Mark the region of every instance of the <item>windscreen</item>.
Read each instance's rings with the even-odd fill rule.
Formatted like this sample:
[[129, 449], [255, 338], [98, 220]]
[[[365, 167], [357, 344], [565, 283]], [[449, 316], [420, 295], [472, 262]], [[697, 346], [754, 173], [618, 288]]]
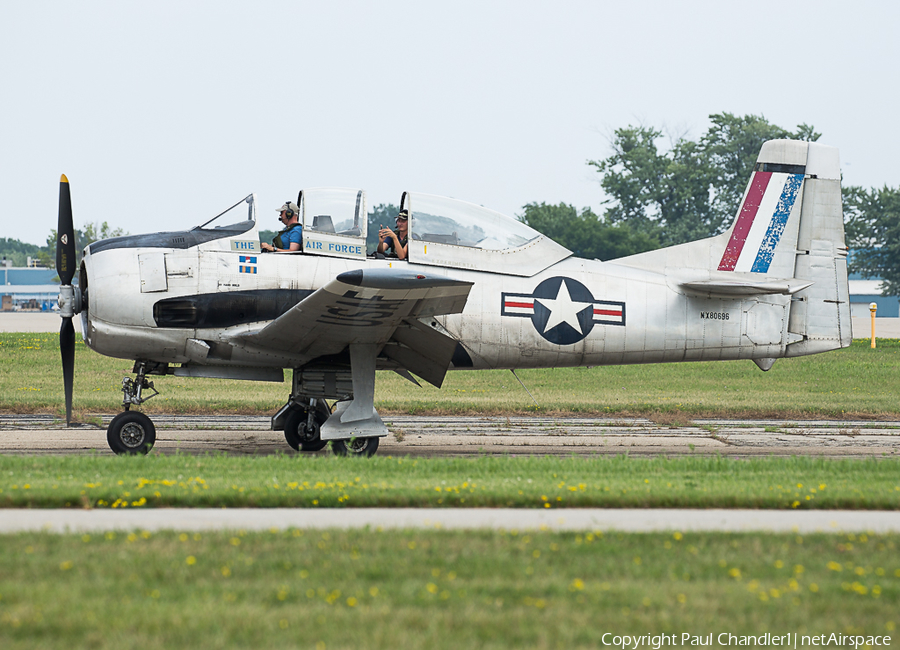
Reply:
[[365, 235], [365, 219], [361, 219], [361, 212], [364, 208], [363, 201], [363, 194], [361, 190], [337, 188], [316, 188], [303, 191], [304, 230], [358, 237]]
[[[197, 230], [225, 230], [239, 232], [243, 232], [252, 228], [256, 219], [255, 210], [255, 197], [251, 194], [205, 223], [194, 229]], [[248, 205], [244, 208], [244, 204]]]

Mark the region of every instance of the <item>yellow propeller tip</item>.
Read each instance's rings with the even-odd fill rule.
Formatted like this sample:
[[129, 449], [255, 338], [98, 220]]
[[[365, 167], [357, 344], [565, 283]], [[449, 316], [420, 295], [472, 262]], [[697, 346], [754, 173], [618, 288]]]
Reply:
[[65, 174], [62, 174], [60, 180], [60, 182], [64, 183], [68, 183], [68, 180]]

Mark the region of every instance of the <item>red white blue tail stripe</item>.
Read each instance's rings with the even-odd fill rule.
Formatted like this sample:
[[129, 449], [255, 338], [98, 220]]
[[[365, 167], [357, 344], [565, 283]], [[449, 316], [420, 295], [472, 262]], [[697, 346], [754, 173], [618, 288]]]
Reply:
[[797, 199], [805, 175], [757, 171], [754, 175], [730, 238], [718, 267], [719, 271], [731, 271], [767, 273], [776, 249]]

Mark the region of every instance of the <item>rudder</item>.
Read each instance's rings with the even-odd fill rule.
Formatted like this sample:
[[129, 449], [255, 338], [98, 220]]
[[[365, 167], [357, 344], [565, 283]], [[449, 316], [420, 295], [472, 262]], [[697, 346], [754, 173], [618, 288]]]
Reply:
[[808, 147], [807, 171], [798, 237], [794, 277], [814, 282], [811, 286], [792, 296], [788, 331], [804, 338], [786, 347], [786, 356], [796, 356], [815, 353], [849, 346], [852, 339], [847, 266], [847, 248], [845, 244], [841, 194], [839, 153], [836, 148], [809, 142]]

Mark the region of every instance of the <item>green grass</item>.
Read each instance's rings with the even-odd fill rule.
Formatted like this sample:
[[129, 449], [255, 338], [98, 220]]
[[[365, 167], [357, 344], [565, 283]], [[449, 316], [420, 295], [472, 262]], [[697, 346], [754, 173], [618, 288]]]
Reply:
[[[896, 418], [900, 413], [900, 340], [880, 339], [876, 350], [871, 350], [867, 340], [857, 340], [847, 349], [808, 357], [778, 360], [770, 372], [763, 373], [750, 361], [702, 362], [632, 366], [524, 370], [517, 372], [539, 404], [537, 408], [509, 371], [458, 371], [448, 373], [443, 388], [416, 387], [392, 372], [380, 372], [376, 386], [376, 406], [381, 413], [479, 414], [548, 413], [636, 415], [668, 414], [691, 417]], [[0, 334], [0, 411], [18, 413], [45, 412], [63, 414], [63, 395], [57, 334]], [[286, 401], [290, 384], [167, 377], [152, 377], [161, 394], [141, 407], [148, 413], [211, 413], [271, 414]], [[77, 339], [74, 407], [82, 419], [88, 413], [112, 413], [121, 409], [121, 378], [131, 373], [132, 361], [101, 357]]]
[[521, 458], [497, 457], [416, 459], [383, 457], [367, 459], [287, 455], [253, 457], [153, 455], [145, 457], [76, 456], [0, 457], [0, 507], [47, 508], [51, 507], [138, 508], [169, 507], [497, 507], [550, 508], [609, 507], [655, 508], [900, 509], [900, 460], [843, 460], [800, 457], [739, 460], [717, 457], [691, 457], [640, 459], [621, 457], [541, 457]]
[[599, 648], [604, 636], [677, 634], [677, 646], [690, 646], [681, 633], [745, 635], [806, 634], [897, 635], [900, 613], [900, 535], [639, 534], [406, 531], [285, 531], [268, 533], [149, 533], [77, 535], [25, 534], [4, 537], [0, 550], [0, 646], [7, 650], [23, 648], [399, 648]]
[[[21, 534], [4, 536], [0, 545], [0, 648], [308, 647], [313, 648], [598, 648], [604, 635], [826, 633], [896, 636], [900, 617], [900, 535], [646, 534], [294, 530], [275, 533], [144, 533], [92, 535]], [[0, 507], [61, 507], [140, 508], [176, 506], [333, 507], [401, 506], [566, 508], [601, 507], [900, 508], [900, 474], [896, 460], [668, 458], [581, 458], [355, 459], [293, 455], [247, 457], [153, 455], [145, 457], [71, 456], [0, 457]], [[881, 341], [874, 352], [864, 340], [840, 352], [778, 362], [765, 374], [749, 361], [527, 371], [518, 373], [543, 407], [538, 410], [508, 371], [449, 373], [443, 390], [414, 387], [392, 373], [379, 373], [377, 407], [385, 413], [557, 413], [643, 415], [681, 420], [705, 415], [744, 416], [891, 418], [900, 414], [900, 341]], [[57, 335], [0, 334], [0, 412], [63, 412]], [[163, 394], [145, 405], [150, 413], [271, 413], [286, 399], [288, 384], [153, 378]], [[78, 342], [74, 404], [81, 413], [118, 411], [121, 377], [130, 373], [131, 362], [100, 357]]]

